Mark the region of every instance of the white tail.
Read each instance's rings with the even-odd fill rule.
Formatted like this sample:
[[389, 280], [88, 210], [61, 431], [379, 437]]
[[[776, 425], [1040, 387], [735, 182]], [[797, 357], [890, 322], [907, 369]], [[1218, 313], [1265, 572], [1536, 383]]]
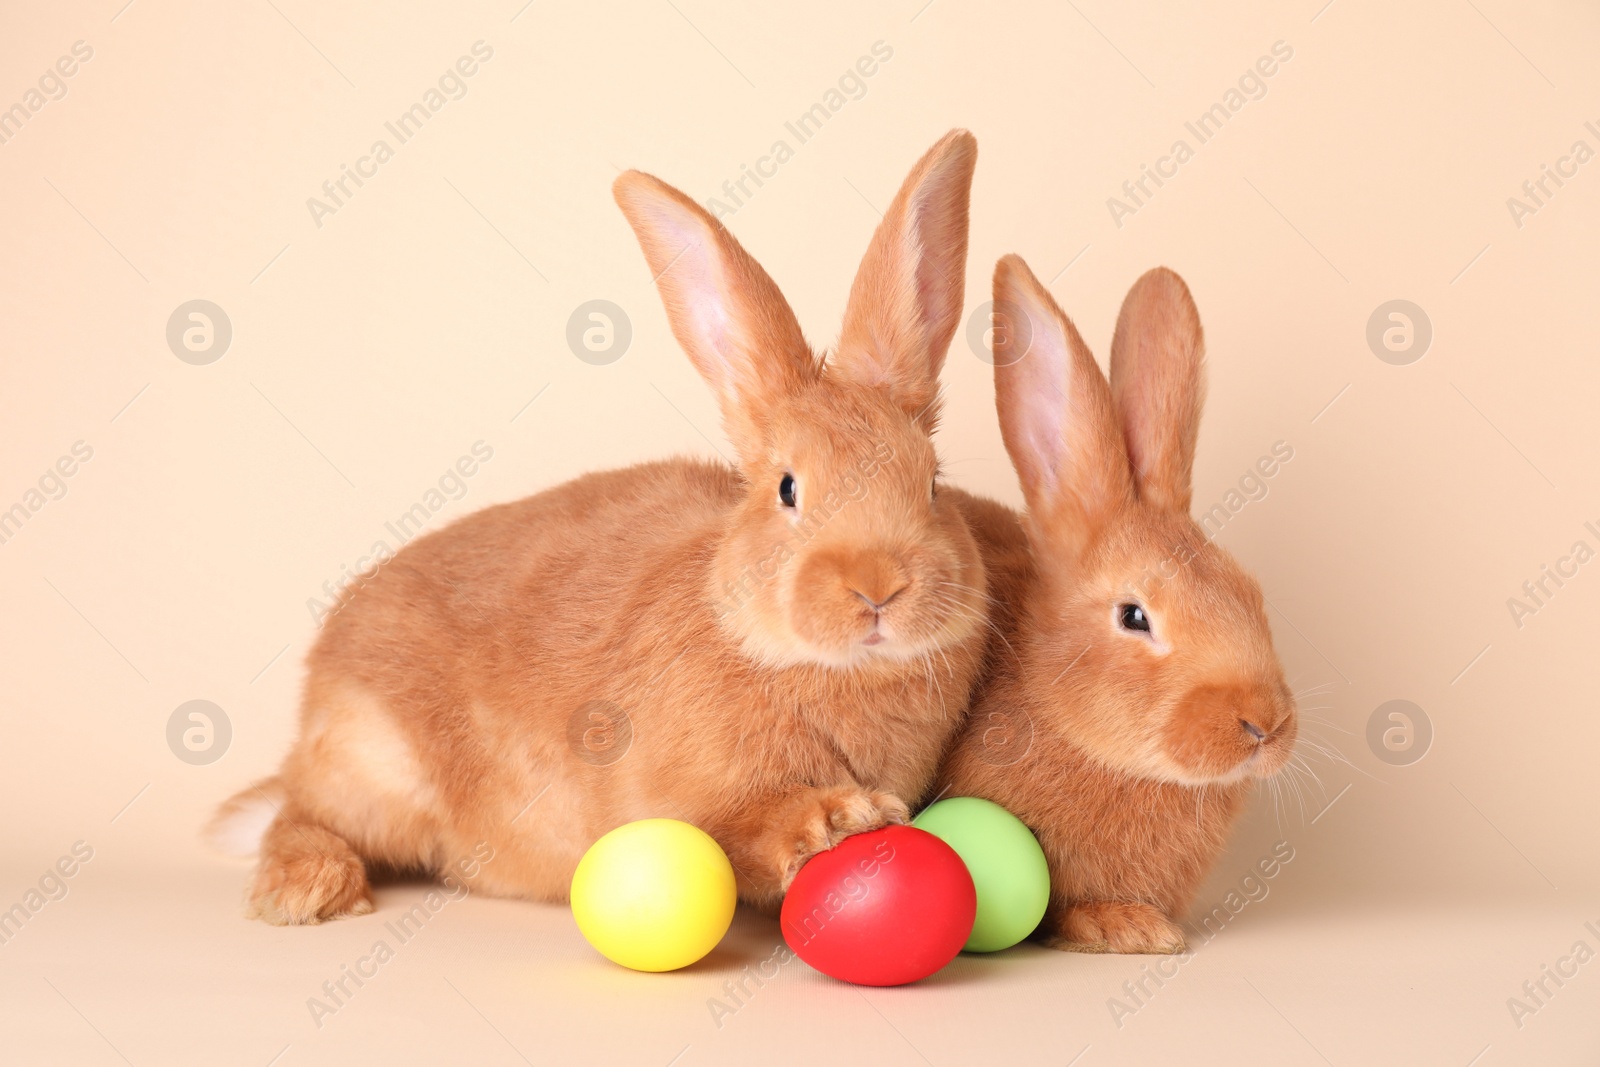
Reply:
[[249, 787], [225, 801], [207, 826], [203, 836], [210, 845], [225, 854], [242, 857], [255, 857], [266, 831], [286, 799], [280, 781], [274, 776]]

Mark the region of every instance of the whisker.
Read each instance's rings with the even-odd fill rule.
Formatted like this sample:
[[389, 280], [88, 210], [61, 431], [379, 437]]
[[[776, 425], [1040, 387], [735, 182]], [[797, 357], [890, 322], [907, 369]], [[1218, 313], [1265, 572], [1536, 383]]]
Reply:
[[1347, 758], [1341, 751], [1329, 744], [1325, 744], [1307, 732], [1300, 735], [1296, 742], [1296, 748], [1306, 750], [1332, 762], [1337, 762], [1375, 781], [1381, 780]]

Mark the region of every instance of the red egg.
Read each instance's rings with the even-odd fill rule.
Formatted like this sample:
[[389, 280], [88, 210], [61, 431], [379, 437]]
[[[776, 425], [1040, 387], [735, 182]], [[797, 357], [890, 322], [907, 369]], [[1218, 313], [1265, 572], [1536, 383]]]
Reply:
[[972, 932], [976, 913], [976, 894], [972, 878], [960, 856], [938, 837], [914, 827], [898, 825], [852, 836], [806, 863], [790, 886], [781, 909], [781, 927], [786, 943], [805, 963], [835, 978], [861, 985], [888, 986], [912, 983], [934, 973], [956, 956]]

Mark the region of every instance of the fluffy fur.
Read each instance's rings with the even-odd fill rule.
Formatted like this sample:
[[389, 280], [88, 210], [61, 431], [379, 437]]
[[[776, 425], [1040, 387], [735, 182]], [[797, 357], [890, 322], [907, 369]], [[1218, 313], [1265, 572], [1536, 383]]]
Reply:
[[[969, 189], [977, 150], [969, 133], [952, 131], [916, 165], [876, 233], [852, 291], [839, 350], [825, 363], [813, 355], [778, 288], [722, 225], [681, 192], [637, 171], [619, 177], [614, 195], [639, 239], [677, 339], [717, 396], [739, 464], [667, 461], [586, 476], [522, 501], [487, 509], [415, 542], [345, 596], [309, 656], [299, 738], [276, 777], [225, 804], [217, 825], [248, 835], [253, 817], [271, 809], [246, 910], [272, 923], [307, 923], [371, 910], [370, 866], [442, 871], [476, 855], [474, 888], [494, 894], [562, 901], [580, 855], [601, 834], [631, 819], [682, 818], [708, 831], [731, 856], [744, 900], [771, 907], [805, 859], [849, 834], [901, 821], [930, 784], [943, 749], [962, 720], [984, 649], [985, 569], [959, 508], [935, 490], [936, 459], [931, 444], [939, 369], [961, 313]], [[793, 476], [797, 507], [779, 499], [784, 475]]]
[[[995, 277], [997, 407], [1006, 444], [1024, 488], [1028, 514], [1003, 513], [961, 498], [989, 554], [991, 589], [1000, 599], [1016, 598], [1016, 618], [1003, 617], [1003, 649], [939, 778], [944, 794], [984, 796], [1008, 808], [1036, 832], [1049, 862], [1053, 894], [1037, 937], [1058, 948], [1103, 952], [1178, 952], [1185, 944], [1178, 922], [1220, 849], [1254, 779], [1275, 774], [1289, 760], [1296, 737], [1296, 711], [1274, 651], [1258, 585], [1190, 519], [1190, 474], [1202, 400], [1202, 336], [1198, 316], [1182, 279], [1164, 268], [1148, 272], [1131, 289], [1116, 325], [1109, 385], [1077, 331], [1020, 258], [1001, 259]], [[1119, 620], [1127, 604], [1142, 607], [1150, 632], [1129, 631]]]

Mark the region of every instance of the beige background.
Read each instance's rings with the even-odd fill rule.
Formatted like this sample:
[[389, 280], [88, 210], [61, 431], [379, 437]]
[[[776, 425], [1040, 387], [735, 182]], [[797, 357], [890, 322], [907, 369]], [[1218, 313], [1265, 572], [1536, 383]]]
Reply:
[[[4, 699], [2, 909], [81, 840], [95, 855], [0, 953], [0, 1040], [6, 1062], [303, 1064], [364, 1062], [965, 1063], [999, 1053], [1054, 1064], [1212, 1062], [1469, 1064], [1594, 1063], [1600, 1056], [1600, 963], [1589, 962], [1519, 1027], [1506, 1001], [1600, 928], [1593, 679], [1600, 563], [1590, 563], [1519, 629], [1506, 602], [1598, 525], [1594, 246], [1600, 234], [1600, 162], [1589, 162], [1518, 228], [1505, 201], [1600, 126], [1600, 14], [1587, 4], [1490, 0], [1243, 2], [1164, 10], [1094, 1], [1009, 7], [955, 0], [806, 4], [785, 13], [711, 0], [423, 5], [113, 1], [11, 8], [0, 36], [0, 108], [16, 102], [80, 39], [94, 54], [0, 151], [6, 375], [0, 402], [0, 509], [17, 502], [80, 439], [94, 454], [0, 551]], [[1264, 581], [1282, 654], [1322, 742], [1348, 759], [1316, 758], [1323, 789], [1256, 800], [1201, 899], [1215, 905], [1281, 839], [1296, 858], [1150, 1001], [1118, 1025], [1108, 1002], [1151, 961], [1018, 951], [961, 961], [921, 987], [857, 991], [793, 964], [719, 1029], [707, 1005], [729, 976], [772, 952], [776, 926], [748, 916], [708, 962], [671, 977], [625, 974], [586, 949], [564, 909], [474, 898], [452, 905], [320, 1029], [305, 1004], [425, 889], [385, 888], [377, 916], [315, 929], [275, 930], [237, 918], [244, 868], [205, 853], [194, 833], [216, 800], [272, 768], [290, 740], [300, 660], [316, 634], [307, 605], [480, 439], [495, 453], [432, 524], [613, 464], [722, 447], [711, 399], [671, 339], [641, 257], [608, 192], [619, 167], [645, 167], [704, 200], [754, 162], [878, 40], [893, 57], [728, 221], [784, 288], [814, 343], [828, 345], [870, 230], [918, 153], [957, 124], [980, 139], [967, 303], [976, 312], [999, 254], [1023, 253], [1103, 355], [1121, 295], [1142, 270], [1165, 262], [1190, 281], [1209, 335], [1211, 398], [1202, 433], [1195, 498], [1210, 506], [1280, 439], [1295, 455], [1219, 537]], [[1018, 500], [993, 419], [990, 368], [958, 337], [945, 375], [950, 401], [939, 445], [958, 484]], [[305, 204], [480, 39], [494, 58], [319, 229]], [[1136, 213], [1115, 225], [1107, 203], [1280, 40], [1294, 57]], [[225, 708], [234, 736], [221, 760], [191, 767], [168, 750], [165, 726], [177, 705], [199, 697]], [[1420, 362], [1390, 366], [1367, 347], [1367, 318], [1392, 298], [1424, 308], [1435, 336]], [[634, 340], [616, 363], [586, 364], [564, 341], [572, 310], [599, 297], [626, 309]], [[174, 308], [201, 297], [226, 310], [234, 339], [216, 363], [182, 363], [164, 341]], [[1367, 746], [1368, 717], [1391, 698], [1417, 703], [1435, 732], [1425, 759], [1391, 766]]]

